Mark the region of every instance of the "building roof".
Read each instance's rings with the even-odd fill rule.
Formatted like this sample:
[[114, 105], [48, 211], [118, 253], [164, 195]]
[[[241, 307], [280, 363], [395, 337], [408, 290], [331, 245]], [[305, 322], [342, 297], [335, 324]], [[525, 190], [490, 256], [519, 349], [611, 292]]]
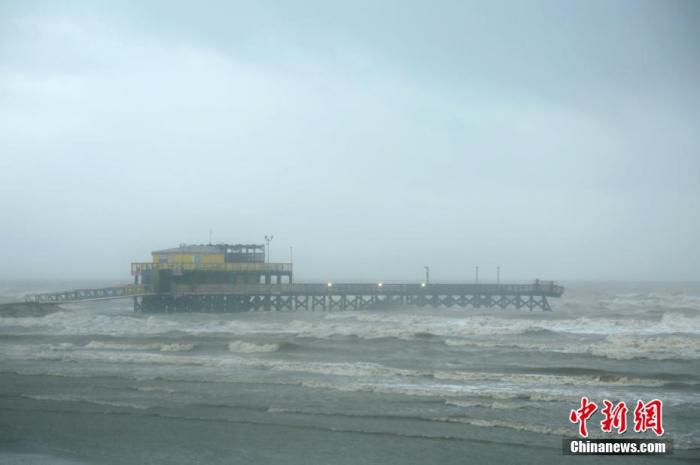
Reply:
[[261, 244], [209, 244], [191, 245], [183, 244], [178, 247], [154, 251], [151, 253], [156, 254], [190, 253], [205, 254], [219, 254], [224, 253], [229, 249], [239, 251], [243, 249], [261, 249], [265, 246]]
[[165, 249], [152, 252], [158, 254], [185, 253], [213, 254], [219, 254], [224, 252], [223, 249], [215, 245], [181, 245], [181, 246], [174, 248]]

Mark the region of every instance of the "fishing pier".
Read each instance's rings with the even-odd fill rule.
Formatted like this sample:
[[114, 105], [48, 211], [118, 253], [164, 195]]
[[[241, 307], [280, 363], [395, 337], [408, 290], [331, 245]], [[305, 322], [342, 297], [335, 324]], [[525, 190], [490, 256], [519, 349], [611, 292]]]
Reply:
[[287, 311], [298, 310], [320, 310], [325, 311], [375, 309], [409, 305], [420, 307], [462, 307], [509, 308], [552, 311], [547, 298], [559, 298], [565, 289], [551, 281], [538, 281], [528, 284], [445, 284], [424, 282], [396, 284], [392, 283], [294, 283], [292, 263], [270, 263], [265, 261], [264, 245], [252, 244], [187, 245], [154, 252], [152, 262], [136, 262], [131, 265], [133, 284], [103, 288], [75, 290], [27, 295], [24, 300], [31, 303], [49, 303], [58, 304], [92, 300], [133, 299], [134, 311], [151, 313], [170, 312], [233, 312], [267, 310]]

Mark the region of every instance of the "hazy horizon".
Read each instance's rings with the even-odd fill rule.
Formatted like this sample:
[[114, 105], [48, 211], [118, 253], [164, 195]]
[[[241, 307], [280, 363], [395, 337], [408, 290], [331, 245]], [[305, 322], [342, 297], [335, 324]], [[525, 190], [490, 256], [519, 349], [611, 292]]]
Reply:
[[287, 261], [293, 245], [296, 279], [419, 281], [427, 264], [435, 281], [472, 281], [478, 264], [482, 281], [495, 280], [495, 266], [501, 266], [503, 280], [694, 282], [700, 280], [700, 92], [700, 3], [690, 1], [492, 2], [356, 2], [330, 5], [325, 2], [143, 2], [32, 1], [0, 3], [0, 192], [0, 280], [53, 279], [129, 279], [129, 262], [150, 260], [150, 251], [191, 243], [221, 242], [263, 243], [265, 234], [273, 234], [272, 261]]

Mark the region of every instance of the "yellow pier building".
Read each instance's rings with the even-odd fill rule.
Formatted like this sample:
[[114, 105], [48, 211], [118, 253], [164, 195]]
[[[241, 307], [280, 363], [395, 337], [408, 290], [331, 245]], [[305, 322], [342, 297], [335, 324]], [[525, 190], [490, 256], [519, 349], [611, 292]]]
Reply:
[[151, 262], [135, 262], [131, 264], [131, 271], [134, 278], [134, 284], [142, 284], [158, 294], [171, 293], [179, 288], [206, 285], [275, 284], [291, 284], [293, 280], [292, 263], [266, 263], [265, 246], [261, 244], [221, 244], [189, 245], [183, 244], [178, 247], [154, 251]]

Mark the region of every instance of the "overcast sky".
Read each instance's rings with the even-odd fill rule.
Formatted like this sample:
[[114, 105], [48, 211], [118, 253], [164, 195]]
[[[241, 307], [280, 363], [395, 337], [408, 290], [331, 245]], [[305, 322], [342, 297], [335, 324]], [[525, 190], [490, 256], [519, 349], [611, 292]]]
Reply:
[[264, 234], [273, 234], [272, 261], [287, 261], [293, 245], [297, 279], [419, 281], [427, 264], [435, 281], [472, 280], [477, 263], [483, 279], [493, 279], [499, 264], [505, 279], [608, 280], [700, 280], [700, 1], [515, 1], [507, 2], [318, 1], [190, 2], [0, 1], [0, 278], [72, 278], [129, 279], [129, 262], [150, 260], [150, 251], [188, 243], [207, 243], [210, 228], [215, 242], [263, 242]]

